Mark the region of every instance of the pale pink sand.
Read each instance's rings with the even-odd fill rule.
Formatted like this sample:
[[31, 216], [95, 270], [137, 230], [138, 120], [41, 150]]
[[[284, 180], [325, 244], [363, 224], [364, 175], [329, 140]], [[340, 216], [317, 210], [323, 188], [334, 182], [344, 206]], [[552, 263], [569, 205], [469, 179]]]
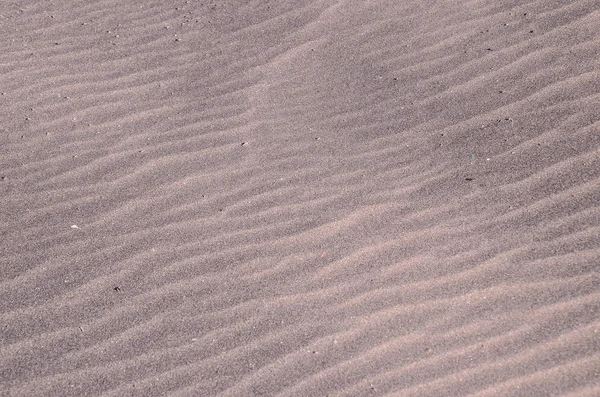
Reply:
[[171, 1], [0, 1], [0, 395], [5, 396], [585, 396], [600, 396], [600, 56], [600, 1], [524, 1]]

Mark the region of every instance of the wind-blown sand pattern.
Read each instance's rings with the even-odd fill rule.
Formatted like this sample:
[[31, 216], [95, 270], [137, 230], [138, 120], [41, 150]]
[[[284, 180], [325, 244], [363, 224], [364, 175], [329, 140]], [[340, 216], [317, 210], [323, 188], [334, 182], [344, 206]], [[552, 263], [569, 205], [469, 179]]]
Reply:
[[599, 396], [600, 388], [600, 0], [351, 1], [58, 1], [0, 1], [0, 396]]

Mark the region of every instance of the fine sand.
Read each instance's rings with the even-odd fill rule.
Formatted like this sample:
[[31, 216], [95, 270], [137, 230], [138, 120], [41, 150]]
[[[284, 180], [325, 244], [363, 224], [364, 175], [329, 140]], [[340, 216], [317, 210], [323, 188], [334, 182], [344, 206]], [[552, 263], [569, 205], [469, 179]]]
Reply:
[[6, 396], [511, 396], [600, 396], [600, 0], [344, 1], [0, 0], [0, 396]]

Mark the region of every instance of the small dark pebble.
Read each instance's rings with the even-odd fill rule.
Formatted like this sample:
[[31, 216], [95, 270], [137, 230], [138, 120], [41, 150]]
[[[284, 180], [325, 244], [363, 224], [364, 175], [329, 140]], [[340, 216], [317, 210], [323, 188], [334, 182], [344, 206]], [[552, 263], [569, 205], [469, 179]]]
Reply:
[[113, 288], [114, 291], [119, 292], [121, 291], [120, 287], [116, 286]]
[[466, 181], [472, 181], [475, 179], [473, 178], [465, 178]]

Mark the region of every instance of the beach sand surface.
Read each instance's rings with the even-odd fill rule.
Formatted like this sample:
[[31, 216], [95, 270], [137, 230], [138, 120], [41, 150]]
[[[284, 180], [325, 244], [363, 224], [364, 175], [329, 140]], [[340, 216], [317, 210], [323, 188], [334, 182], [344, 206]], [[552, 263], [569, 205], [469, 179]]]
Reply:
[[332, 1], [21, 0], [0, 2], [0, 396], [579, 396], [600, 396], [600, 0]]

